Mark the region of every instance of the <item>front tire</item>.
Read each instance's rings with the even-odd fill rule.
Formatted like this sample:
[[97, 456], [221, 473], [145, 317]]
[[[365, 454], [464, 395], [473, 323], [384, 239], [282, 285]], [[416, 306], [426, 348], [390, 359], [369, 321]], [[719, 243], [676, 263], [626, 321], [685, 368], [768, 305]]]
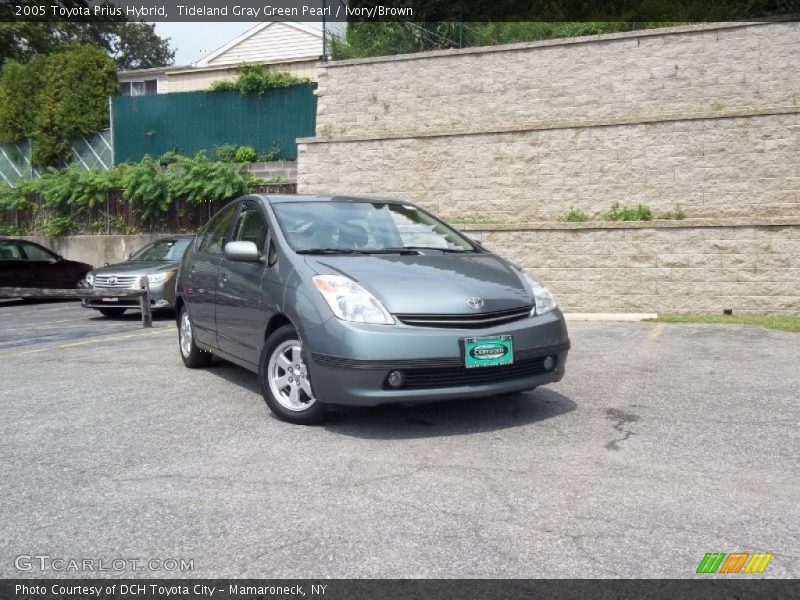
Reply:
[[301, 339], [292, 326], [286, 325], [276, 330], [267, 340], [262, 353], [259, 368], [259, 378], [264, 398], [271, 411], [280, 419], [291, 423], [308, 425], [321, 423], [327, 418], [328, 412], [325, 406], [317, 400], [312, 389], [310, 377], [305, 362]]
[[122, 308], [100, 308], [96, 310], [98, 310], [103, 316], [111, 318], [116, 318], [120, 317], [124, 314], [126, 309]]
[[213, 359], [212, 354], [198, 347], [193, 334], [193, 329], [190, 317], [187, 309], [184, 305], [180, 311], [180, 315], [178, 321], [178, 330], [179, 346], [182, 360], [187, 368], [201, 368], [209, 366]]

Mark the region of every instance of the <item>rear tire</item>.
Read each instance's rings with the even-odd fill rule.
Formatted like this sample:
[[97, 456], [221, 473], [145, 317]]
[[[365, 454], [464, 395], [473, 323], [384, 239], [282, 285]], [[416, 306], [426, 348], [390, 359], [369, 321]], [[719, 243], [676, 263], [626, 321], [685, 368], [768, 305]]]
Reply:
[[201, 368], [209, 366], [213, 359], [213, 354], [198, 347], [195, 340], [191, 320], [188, 311], [184, 305], [180, 310], [180, 315], [178, 321], [178, 331], [179, 347], [182, 360], [187, 368]]
[[106, 317], [112, 318], [116, 318], [120, 317], [125, 313], [126, 309], [122, 308], [101, 308], [97, 309], [100, 313]]
[[280, 419], [295, 424], [309, 425], [322, 423], [328, 416], [328, 409], [317, 400], [312, 390], [310, 377], [305, 362], [301, 339], [291, 325], [285, 325], [273, 332], [267, 340], [262, 352], [259, 367], [259, 380], [264, 398], [271, 411]]

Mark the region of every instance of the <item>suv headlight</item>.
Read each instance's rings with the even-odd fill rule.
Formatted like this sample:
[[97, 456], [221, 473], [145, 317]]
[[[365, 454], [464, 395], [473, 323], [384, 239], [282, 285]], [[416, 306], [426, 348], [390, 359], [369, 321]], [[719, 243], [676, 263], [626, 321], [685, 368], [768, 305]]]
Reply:
[[92, 286], [93, 286], [94, 282], [94, 274], [90, 272], [85, 275], [85, 281], [87, 285]]
[[154, 285], [166, 282], [170, 279], [175, 275], [174, 271], [165, 272], [149, 275], [147, 277], [149, 285]]
[[527, 281], [531, 288], [534, 298], [534, 309], [531, 311], [530, 316], [544, 314], [553, 310], [557, 307], [556, 301], [548, 289], [536, 280], [526, 274], [521, 272], [522, 277]]
[[375, 324], [395, 324], [394, 319], [379, 300], [364, 288], [354, 281], [346, 277], [338, 275], [319, 275], [313, 277], [314, 283], [318, 289], [336, 317], [345, 321]]

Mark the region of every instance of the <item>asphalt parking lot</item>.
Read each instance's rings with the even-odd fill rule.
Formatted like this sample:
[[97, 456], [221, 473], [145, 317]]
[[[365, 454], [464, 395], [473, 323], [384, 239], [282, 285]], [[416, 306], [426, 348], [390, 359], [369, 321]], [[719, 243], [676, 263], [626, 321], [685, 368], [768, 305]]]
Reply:
[[141, 330], [137, 313], [114, 321], [71, 302], [27, 303], [0, 301], [0, 526], [0, 577], [75, 577], [94, 573], [15, 568], [15, 558], [21, 555], [73, 558], [193, 559], [193, 572], [111, 570], [102, 576], [306, 577], [691, 577], [706, 552], [763, 551], [775, 553], [764, 577], [800, 577], [800, 368], [800, 335], [740, 326], [667, 325], [652, 323], [570, 323], [572, 348], [564, 381], [523, 395], [432, 405], [339, 412], [326, 426], [311, 428], [286, 424], [271, 418], [252, 374], [222, 361], [203, 371], [187, 371], [180, 362], [173, 319], [156, 317], [153, 330]]

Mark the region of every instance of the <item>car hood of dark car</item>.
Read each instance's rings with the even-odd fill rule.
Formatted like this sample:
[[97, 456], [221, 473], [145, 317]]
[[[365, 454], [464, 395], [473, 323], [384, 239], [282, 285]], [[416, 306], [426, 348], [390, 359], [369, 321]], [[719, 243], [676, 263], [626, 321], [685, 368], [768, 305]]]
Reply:
[[149, 274], [178, 269], [180, 262], [176, 261], [128, 261], [111, 265], [100, 268], [94, 271], [94, 275], [107, 275], [124, 273]]
[[[398, 314], [477, 314], [518, 308], [532, 305], [531, 295], [515, 270], [495, 255], [470, 253], [462, 255], [453, 254], [433, 255], [404, 255], [332, 256], [306, 257], [306, 262], [317, 274], [342, 274], [355, 280], [378, 298], [390, 312]], [[477, 310], [466, 303], [469, 298], [483, 299], [483, 306]]]

